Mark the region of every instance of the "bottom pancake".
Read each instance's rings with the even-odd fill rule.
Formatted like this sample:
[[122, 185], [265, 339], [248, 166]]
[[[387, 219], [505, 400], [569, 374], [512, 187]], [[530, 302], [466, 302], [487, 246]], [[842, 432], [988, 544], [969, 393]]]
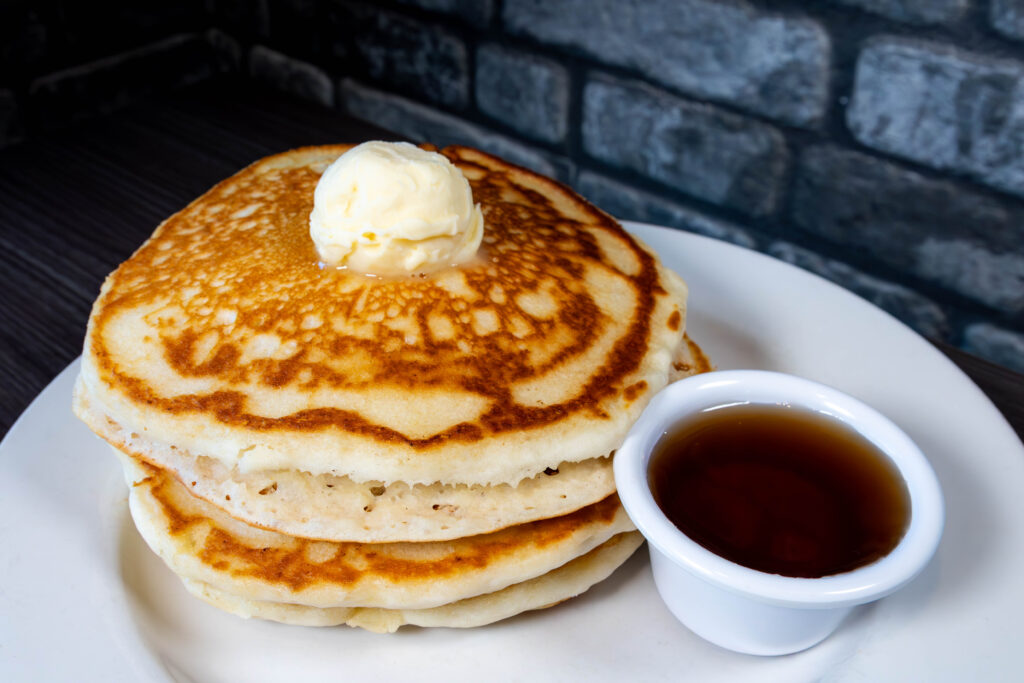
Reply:
[[564, 516], [514, 526], [492, 533], [440, 542], [370, 544], [314, 541], [268, 531], [239, 522], [216, 507], [195, 496], [170, 473], [124, 457], [130, 489], [129, 506], [136, 526], [147, 543], [178, 576], [208, 584], [219, 591], [251, 600], [304, 605], [312, 607], [374, 607], [392, 609], [426, 609], [493, 592], [538, 577], [585, 554], [617, 534], [635, 529], [615, 495]]
[[202, 582], [188, 579], [183, 580], [189, 592], [218, 608], [245, 618], [255, 617], [294, 625], [315, 626], [346, 625], [380, 633], [390, 633], [405, 625], [466, 628], [486, 625], [528, 611], [546, 608], [577, 596], [604, 579], [627, 560], [644, 541], [639, 532], [626, 532], [617, 535], [581, 557], [538, 577], [512, 585], [498, 591], [427, 609], [337, 608], [314, 608], [301, 605], [245, 599], [214, 588]]

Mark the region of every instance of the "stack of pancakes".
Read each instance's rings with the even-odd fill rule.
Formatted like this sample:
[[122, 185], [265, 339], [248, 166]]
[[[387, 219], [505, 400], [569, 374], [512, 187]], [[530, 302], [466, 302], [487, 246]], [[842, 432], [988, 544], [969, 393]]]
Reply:
[[143, 538], [196, 596], [236, 614], [310, 625], [346, 624], [390, 632], [403, 624], [473, 626], [558, 603], [606, 578], [642, 542], [615, 496], [611, 456], [653, 393], [680, 376], [703, 368], [704, 359], [684, 335], [686, 285], [615, 222], [560, 184], [466, 147], [442, 151], [467, 177], [487, 223], [477, 260], [427, 275], [379, 279], [319, 265], [307, 225], [319, 175], [347, 146], [302, 148], [262, 160], [221, 183], [162, 224], [147, 242], [106, 280], [90, 319], [75, 400], [75, 413], [120, 454], [130, 486], [130, 511]]

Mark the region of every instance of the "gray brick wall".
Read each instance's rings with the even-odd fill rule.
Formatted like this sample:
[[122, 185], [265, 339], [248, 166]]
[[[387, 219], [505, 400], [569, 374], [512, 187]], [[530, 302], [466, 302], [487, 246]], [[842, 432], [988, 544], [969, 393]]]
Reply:
[[477, 52], [476, 79], [476, 104], [483, 113], [529, 137], [556, 144], [563, 142], [568, 130], [569, 104], [569, 76], [567, 70], [555, 61], [536, 56], [526, 51], [509, 49], [493, 43], [481, 45]]
[[385, 82], [429, 102], [456, 109], [464, 108], [469, 103], [469, 62], [465, 44], [454, 32], [438, 24], [419, 21], [396, 13], [377, 9], [374, 5], [364, 6], [353, 3], [342, 3], [344, 27], [351, 38], [355, 55], [371, 79], [377, 82]]
[[315, 66], [261, 46], [257, 45], [250, 51], [249, 64], [250, 75], [256, 80], [264, 83], [276, 89], [325, 106], [332, 106], [334, 102], [334, 88], [332, 80], [324, 71]]
[[919, 24], [945, 24], [954, 23], [962, 17], [969, 4], [968, 0], [831, 0], [837, 3], [879, 14], [898, 21]]
[[141, 47], [50, 73], [33, 80], [28, 88], [27, 98], [37, 117], [33, 124], [45, 126], [59, 125], [82, 117], [112, 111], [152, 91], [196, 83], [216, 75], [224, 66], [216, 51], [204, 35], [189, 33], [174, 35]]
[[1012, 315], [1024, 312], [1024, 216], [1018, 207], [981, 193], [967, 190], [949, 181], [932, 179], [892, 163], [860, 153], [829, 146], [805, 149], [797, 166], [791, 217], [796, 225], [839, 246], [860, 250], [869, 259], [948, 289], [990, 307]]
[[598, 74], [589, 76], [583, 92], [582, 138], [584, 150], [597, 160], [641, 174], [688, 195], [750, 214], [770, 213], [777, 203], [780, 183], [787, 166], [787, 150], [781, 133], [767, 124], [747, 120], [709, 105], [686, 101], [650, 87]]
[[428, 10], [444, 13], [460, 19], [478, 27], [485, 26], [490, 22], [494, 9], [494, 0], [398, 0], [401, 4], [419, 7]]
[[693, 96], [729, 104], [798, 126], [815, 126], [823, 116], [827, 94], [830, 46], [827, 34], [818, 23], [801, 17], [779, 15], [757, 10], [746, 3], [714, 0], [650, 0], [640, 3], [582, 0], [505, 0], [502, 18], [508, 30], [542, 42], [581, 50], [599, 61], [636, 70], [645, 76]]
[[940, 306], [909, 288], [879, 279], [856, 269], [843, 262], [824, 257], [817, 253], [783, 241], [772, 243], [767, 251], [772, 256], [810, 271], [855, 293], [898, 318], [923, 335], [935, 339], [944, 338], [949, 332], [950, 325], [947, 316]]
[[591, 202], [619, 219], [636, 221], [672, 227], [730, 242], [748, 248], [756, 248], [757, 241], [750, 231], [735, 223], [715, 218], [679, 203], [590, 171], [579, 173], [576, 189]]
[[970, 53], [942, 44], [899, 38], [881, 37], [866, 46], [858, 60], [852, 99], [847, 118], [851, 132], [863, 145], [941, 170], [950, 170], [967, 175], [992, 187], [1024, 197], [1024, 67], [1024, 63]]
[[340, 98], [343, 108], [352, 115], [375, 123], [413, 141], [428, 142], [440, 146], [457, 144], [473, 146], [552, 177], [568, 180], [571, 166], [567, 160], [552, 159], [551, 155], [525, 144], [468, 122], [458, 117], [444, 113], [405, 98], [363, 86], [347, 78], [340, 83]]
[[1024, 334], [1004, 329], [990, 323], [975, 323], [966, 327], [964, 347], [969, 351], [1011, 368], [1024, 374]]
[[1005, 36], [1015, 39], [1024, 39], [1024, 0], [990, 0], [990, 6], [989, 19], [992, 27], [997, 31]]

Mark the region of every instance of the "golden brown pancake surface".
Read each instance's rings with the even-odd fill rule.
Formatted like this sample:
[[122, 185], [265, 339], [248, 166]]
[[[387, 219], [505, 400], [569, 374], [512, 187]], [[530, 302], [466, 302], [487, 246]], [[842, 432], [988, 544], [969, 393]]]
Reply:
[[319, 173], [346, 148], [335, 146], [299, 150], [263, 160], [220, 184], [170, 219], [106, 282], [90, 322], [83, 377], [94, 399], [119, 423], [156, 441], [179, 445], [245, 471], [284, 468], [352, 476], [357, 481], [513, 483], [562, 462], [599, 457], [613, 450], [652, 393], [667, 383], [673, 351], [682, 342], [685, 286], [612, 219], [554, 182], [465, 147], [443, 150], [467, 176], [486, 220], [484, 242], [475, 262], [428, 275], [381, 279], [319, 265], [307, 226]]
[[330, 626], [344, 624], [377, 632], [393, 632], [405, 624], [438, 627], [474, 627], [489, 624], [529, 610], [552, 607], [587, 590], [595, 583], [604, 579], [630, 556], [644, 540], [638, 531], [619, 533], [589, 552], [539, 577], [511, 585], [501, 590], [426, 609], [338, 608], [315, 608], [297, 604], [251, 600], [222, 591], [200, 581], [185, 579], [184, 583], [189, 592], [214, 606], [244, 617], [256, 617], [291, 624], [314, 626]]

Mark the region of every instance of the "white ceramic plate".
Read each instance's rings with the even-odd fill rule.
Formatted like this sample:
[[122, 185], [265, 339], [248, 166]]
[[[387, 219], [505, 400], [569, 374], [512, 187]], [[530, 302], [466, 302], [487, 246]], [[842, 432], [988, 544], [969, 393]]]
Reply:
[[789, 657], [759, 658], [730, 653], [699, 640], [673, 619], [655, 593], [645, 552], [640, 552], [609, 580], [569, 603], [480, 629], [405, 629], [389, 637], [346, 628], [312, 629], [237, 619], [191, 598], [139, 538], [128, 520], [120, 469], [104, 445], [73, 417], [68, 406], [77, 363], [72, 364], [37, 398], [0, 445], [0, 680], [136, 681], [387, 680], [695, 680], [989, 681], [1014, 679], [1021, 673], [1021, 612], [1024, 605], [1024, 448], [1004, 419], [974, 384], [937, 350], [887, 314], [819, 278], [756, 253], [697, 236], [643, 225], [628, 225], [691, 285], [687, 328], [721, 369], [748, 367], [786, 371], [830, 384], [875, 406], [906, 430], [929, 456], [945, 491], [948, 519], [940, 550], [926, 572], [900, 593], [859, 611], [822, 645]]

